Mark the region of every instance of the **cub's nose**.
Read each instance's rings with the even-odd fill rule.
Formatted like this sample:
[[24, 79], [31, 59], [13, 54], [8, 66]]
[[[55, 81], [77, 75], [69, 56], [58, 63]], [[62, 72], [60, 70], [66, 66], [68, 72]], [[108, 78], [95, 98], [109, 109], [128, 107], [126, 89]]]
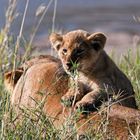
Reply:
[[69, 63], [66, 63], [67, 68], [70, 69], [72, 67], [72, 63], [68, 62]]

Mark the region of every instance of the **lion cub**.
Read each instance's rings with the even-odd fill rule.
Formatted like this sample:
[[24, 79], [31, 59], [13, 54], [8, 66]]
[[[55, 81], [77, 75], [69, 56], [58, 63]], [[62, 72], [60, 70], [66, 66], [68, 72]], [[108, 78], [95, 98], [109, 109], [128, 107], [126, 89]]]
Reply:
[[77, 91], [73, 86], [70, 86], [69, 91], [62, 97], [62, 101], [69, 101], [72, 103], [74, 99], [77, 102], [75, 107], [82, 107], [89, 110], [95, 108], [100, 105], [104, 101], [108, 101], [108, 100], [117, 102], [122, 105], [128, 107], [137, 108], [135, 99], [134, 94], [133, 88], [130, 82], [123, 72], [121, 71], [109, 57], [104, 50], [104, 48], [106, 41], [106, 37], [103, 33], [99, 32], [91, 34], [85, 31], [81, 30], [75, 30], [63, 35], [52, 33], [50, 36], [50, 41], [52, 45], [57, 51], [62, 63], [65, 70], [69, 75], [77, 75], [71, 78], [74, 82], [76, 77], [77, 81], [78, 89]]

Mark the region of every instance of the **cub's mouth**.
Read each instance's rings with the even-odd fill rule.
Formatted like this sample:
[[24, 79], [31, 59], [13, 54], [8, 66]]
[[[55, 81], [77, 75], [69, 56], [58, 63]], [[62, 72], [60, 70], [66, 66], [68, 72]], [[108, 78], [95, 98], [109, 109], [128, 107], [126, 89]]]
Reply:
[[63, 66], [67, 73], [70, 75], [76, 76], [78, 74], [79, 64], [80, 63], [73, 62], [69, 62], [64, 65]]

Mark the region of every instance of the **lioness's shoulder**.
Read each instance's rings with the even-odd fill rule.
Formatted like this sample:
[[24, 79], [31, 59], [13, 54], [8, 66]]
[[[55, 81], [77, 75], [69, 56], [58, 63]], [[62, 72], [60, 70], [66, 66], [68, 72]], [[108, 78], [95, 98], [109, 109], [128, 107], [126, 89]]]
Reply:
[[31, 67], [34, 65], [39, 65], [41, 63], [50, 63], [50, 65], [48, 66], [50, 66], [52, 62], [53, 62], [59, 65], [60, 64], [60, 60], [58, 58], [48, 55], [38, 55], [40, 56], [35, 56], [30, 58], [30, 59], [26, 61], [20, 66], [15, 70], [13, 72], [13, 70], [5, 72], [4, 77], [4, 81], [5, 87], [9, 92], [13, 92], [13, 90], [16, 85], [18, 81], [22, 75], [24, 73]]
[[29, 59], [29, 60], [24, 62], [20, 67], [26, 69], [27, 69], [33, 65], [36, 64], [40, 63], [44, 63], [55, 62], [60, 63], [60, 60], [58, 58], [48, 55], [40, 55], [38, 56], [34, 56]]

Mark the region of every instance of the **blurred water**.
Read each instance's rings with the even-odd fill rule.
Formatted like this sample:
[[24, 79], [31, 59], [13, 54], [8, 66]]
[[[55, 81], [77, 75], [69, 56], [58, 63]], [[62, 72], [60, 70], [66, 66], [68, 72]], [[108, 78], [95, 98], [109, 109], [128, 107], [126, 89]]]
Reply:
[[[139, 17], [140, 15], [140, 0], [102, 0], [104, 1], [98, 0], [57, 0], [57, 9], [55, 26], [57, 30], [62, 30], [66, 31], [81, 28], [91, 32], [94, 31], [101, 31], [106, 33], [110, 36], [112, 35], [109, 33], [115, 33], [119, 33], [131, 35], [139, 35], [140, 33], [140, 22], [135, 21], [133, 17]], [[48, 4], [49, 0], [30, 0], [29, 6], [26, 19], [25, 21], [24, 30], [24, 34], [28, 39], [28, 37], [33, 29], [33, 27], [38, 20], [40, 18], [35, 16], [36, 10], [43, 2], [45, 6], [46, 5]], [[54, 2], [49, 9], [37, 33], [37, 38], [39, 38], [44, 35], [51, 31], [52, 25], [52, 21]], [[13, 34], [18, 34], [20, 27], [21, 22], [26, 1], [24, 0], [18, 0], [18, 4], [17, 9], [19, 16], [18, 16], [13, 24], [11, 32], [13, 32]], [[4, 19], [5, 15], [4, 15], [7, 6], [8, 0], [0, 0], [0, 28], [2, 28], [4, 24]]]
[[[56, 21], [56, 28], [66, 30], [70, 30], [76, 28], [83, 28], [87, 30], [97, 30], [99, 29], [109, 31], [117, 31], [121, 30], [131, 32], [136, 32], [140, 31], [140, 23], [136, 22], [133, 18], [133, 16], [140, 16], [140, 1], [138, 0], [106, 0], [102, 1], [96, 0], [58, 0], [57, 10]], [[45, 3], [43, 4], [47, 6], [48, 0], [30, 0], [26, 21], [24, 28], [27, 34], [29, 34], [36, 20], [35, 13], [37, 8], [40, 4]], [[51, 29], [52, 25], [53, 5], [54, 4], [52, 4], [42, 23], [38, 32], [38, 35], [43, 34], [47, 32]], [[14, 23], [12, 31], [17, 33], [19, 30], [23, 13], [26, 0], [19, 0], [18, 3], [18, 9], [19, 15]], [[0, 0], [0, 27], [2, 27], [4, 23], [4, 15], [7, 6], [8, 0]]]

